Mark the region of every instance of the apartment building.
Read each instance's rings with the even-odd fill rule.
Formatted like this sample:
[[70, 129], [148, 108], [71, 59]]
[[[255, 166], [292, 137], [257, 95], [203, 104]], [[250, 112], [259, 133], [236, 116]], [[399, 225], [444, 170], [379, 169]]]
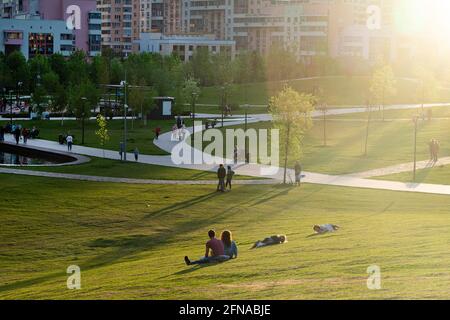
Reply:
[[[0, 10], [2, 30], [0, 49], [8, 53], [14, 50], [20, 50], [28, 59], [37, 54], [51, 54], [58, 52], [68, 56], [75, 50], [83, 50], [90, 56], [98, 55], [101, 51], [101, 19], [100, 14], [96, 9], [96, 0], [4, 0], [0, 5]], [[70, 28], [68, 21], [74, 22]]]
[[101, 33], [102, 47], [111, 49], [118, 55], [126, 56], [132, 52], [133, 36], [133, 0], [97, 0], [97, 9], [101, 14], [102, 25], [101, 26]]

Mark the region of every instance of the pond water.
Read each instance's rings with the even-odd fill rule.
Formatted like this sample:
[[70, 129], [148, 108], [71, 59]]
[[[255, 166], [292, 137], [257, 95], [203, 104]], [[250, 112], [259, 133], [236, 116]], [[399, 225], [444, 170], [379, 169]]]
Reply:
[[45, 159], [33, 156], [34, 157], [31, 157], [27, 155], [23, 155], [15, 153], [11, 153], [5, 152], [0, 150], [0, 165], [48, 165], [62, 163], [54, 160]]

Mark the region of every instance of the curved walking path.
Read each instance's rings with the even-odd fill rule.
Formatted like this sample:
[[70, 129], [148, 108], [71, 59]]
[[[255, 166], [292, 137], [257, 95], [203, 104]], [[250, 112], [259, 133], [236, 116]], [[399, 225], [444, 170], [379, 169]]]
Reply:
[[[371, 176], [376, 176], [384, 170], [381, 175], [400, 172], [404, 170], [410, 171], [407, 165], [399, 165], [389, 169], [385, 168], [364, 173], [349, 175], [333, 175], [305, 172], [304, 182], [314, 184], [396, 191], [450, 195], [450, 185], [441, 185], [417, 183], [408, 183], [366, 179]], [[215, 172], [218, 166], [212, 163], [224, 163], [227, 159], [220, 159], [193, 148], [184, 141], [172, 141], [170, 131], [161, 135], [159, 139], [153, 142], [161, 149], [171, 153], [174, 147], [182, 147], [186, 150], [196, 153], [202, 157], [204, 162], [213, 164], [182, 164], [178, 165], [173, 163], [171, 156], [140, 155], [139, 163]], [[2, 169], [0, 172], [20, 174], [37, 175], [59, 178], [96, 181], [134, 183], [177, 184], [212, 184], [217, 182], [209, 181], [186, 181], [148, 180], [72, 175], [9, 169]], [[261, 184], [278, 183], [283, 180], [283, 169], [278, 167], [276, 175], [266, 176], [261, 175], [263, 166], [259, 164], [243, 164], [234, 167], [235, 174], [262, 178], [268, 178], [272, 180], [260, 180], [256, 181], [240, 180], [239, 184]], [[98, 157], [104, 157], [110, 159], [119, 159], [118, 151], [100, 149], [81, 146], [73, 146], [73, 152], [84, 155]], [[30, 140], [28, 144], [32, 146], [36, 146], [54, 150], [65, 151], [66, 147], [55, 142], [46, 140]], [[328, 111], [328, 115], [335, 115], [367, 112], [365, 107], [332, 109]], [[272, 120], [271, 115], [265, 114], [249, 115], [248, 123], [253, 123]], [[385, 110], [414, 109], [421, 108], [421, 105], [393, 105], [385, 108]], [[243, 121], [242, 117], [235, 121], [228, 119], [223, 126], [241, 125]], [[218, 114], [197, 114], [196, 118], [217, 118]], [[438, 106], [450, 106], [446, 103], [439, 104], [428, 104], [423, 107], [427, 108]], [[290, 168], [287, 173], [289, 181], [293, 181], [294, 172]], [[316, 117], [321, 115], [321, 111], [315, 111], [311, 116]], [[133, 154], [127, 153], [127, 158], [132, 160]], [[205, 128], [196, 128], [196, 133]], [[187, 128], [190, 134], [193, 128]], [[11, 135], [6, 138], [12, 140]]]

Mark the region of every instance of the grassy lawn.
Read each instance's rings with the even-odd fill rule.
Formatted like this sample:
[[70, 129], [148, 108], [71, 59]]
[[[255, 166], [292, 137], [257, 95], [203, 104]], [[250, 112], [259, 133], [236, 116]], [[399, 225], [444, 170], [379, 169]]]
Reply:
[[[450, 165], [444, 165], [425, 169], [417, 170], [416, 175], [416, 182], [425, 183], [450, 185]], [[384, 176], [380, 177], [376, 177], [376, 179], [406, 182], [412, 182], [413, 178], [413, 172], [404, 172], [406, 173], [401, 173]]]
[[[281, 82], [271, 82], [237, 85], [233, 85], [230, 90], [229, 98], [229, 102], [235, 104], [243, 104], [247, 103], [259, 105], [266, 105], [269, 98], [277, 93], [287, 83], [295, 89], [301, 92], [307, 92], [312, 93], [314, 87], [321, 87], [327, 99], [327, 103], [331, 105], [345, 105], [366, 104], [366, 95], [371, 82], [371, 77], [328, 77], [328, 78], [305, 80], [296, 80]], [[414, 82], [402, 79], [397, 79], [397, 93], [395, 97], [387, 99], [386, 103], [417, 103], [417, 96], [413, 93], [418, 91], [419, 85]], [[198, 102], [208, 104], [219, 104], [220, 102], [222, 91], [221, 87], [208, 87], [203, 89]], [[450, 92], [441, 90], [436, 98], [436, 102], [446, 101], [450, 101]]]
[[[146, 127], [140, 120], [134, 120], [134, 128], [132, 128], [132, 121], [128, 119], [128, 143], [127, 147], [130, 152], [137, 146], [142, 154], [163, 155], [168, 154], [153, 144], [154, 134], [154, 130], [157, 126], [161, 126], [162, 132], [170, 131], [175, 121], [149, 121]], [[40, 129], [40, 138], [48, 140], [57, 141], [59, 134], [69, 132], [75, 136], [75, 144], [81, 144], [82, 136], [81, 125], [81, 121], [64, 121], [63, 128], [60, 121], [40, 121], [16, 121], [26, 127], [31, 128], [35, 126]], [[108, 125], [110, 140], [105, 143], [105, 149], [118, 150], [120, 142], [123, 140], [123, 126], [124, 124], [122, 120], [109, 120]], [[86, 121], [85, 134], [85, 146], [99, 148], [101, 148], [100, 141], [94, 132], [99, 129], [95, 120]], [[190, 120], [186, 120], [186, 124], [190, 125]]]
[[[358, 172], [410, 162], [413, 160], [413, 151], [414, 131], [412, 121], [375, 121], [371, 123], [368, 146], [368, 155], [364, 156], [366, 125], [365, 121], [328, 121], [327, 126], [327, 146], [323, 147], [323, 121], [314, 121], [314, 125], [307, 134], [303, 142], [303, 153], [300, 158], [305, 171], [335, 174], [345, 174]], [[430, 157], [428, 143], [433, 137], [441, 141], [440, 156], [450, 156], [449, 140], [450, 134], [450, 119], [436, 119], [431, 121], [420, 122], [419, 126], [417, 148], [418, 160], [426, 160]], [[263, 123], [250, 124], [248, 128], [262, 129], [271, 128], [272, 124], [268, 122]], [[293, 166], [296, 159], [291, 157], [289, 165]], [[280, 153], [283, 154], [284, 144], [280, 145]], [[210, 143], [204, 142], [204, 147]]]
[[[162, 166], [145, 164], [130, 162], [122, 162], [122, 161], [91, 157], [91, 161], [84, 164], [71, 166], [51, 167], [13, 167], [20, 169], [40, 171], [74, 174], [97, 176], [113, 177], [139, 179], [175, 180], [217, 180], [217, 173], [179, 168], [174, 168]], [[255, 180], [258, 178], [236, 175], [234, 179]]]
[[[306, 185], [297, 189], [272, 186], [237, 186], [232, 193], [216, 194], [211, 186], [158, 186], [124, 185], [55, 180], [43, 178], [0, 175], [3, 188], [0, 198], [2, 202], [0, 241], [0, 299], [129, 299], [133, 298], [148, 299], [362, 299], [447, 298], [450, 283], [448, 245], [450, 241], [448, 211], [450, 197], [441, 196]], [[209, 228], [232, 230], [240, 249], [238, 259], [222, 264], [197, 268], [184, 266], [183, 256], [201, 257], [206, 234]], [[255, 250], [248, 250], [254, 241], [275, 233], [286, 233], [289, 240], [287, 244]], [[380, 265], [382, 274], [382, 290], [372, 291], [366, 288], [367, 266]], [[81, 290], [66, 289], [67, 267], [75, 264], [81, 267]], [[335, 223], [343, 227], [337, 234], [310, 237], [312, 225], [317, 223]]]

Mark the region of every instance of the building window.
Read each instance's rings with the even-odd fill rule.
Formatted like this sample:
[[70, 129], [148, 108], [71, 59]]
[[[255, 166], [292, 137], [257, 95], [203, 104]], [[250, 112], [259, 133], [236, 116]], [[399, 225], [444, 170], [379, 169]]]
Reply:
[[44, 33], [29, 33], [29, 58], [32, 58], [37, 55], [52, 55], [54, 52], [54, 39], [52, 34]]

